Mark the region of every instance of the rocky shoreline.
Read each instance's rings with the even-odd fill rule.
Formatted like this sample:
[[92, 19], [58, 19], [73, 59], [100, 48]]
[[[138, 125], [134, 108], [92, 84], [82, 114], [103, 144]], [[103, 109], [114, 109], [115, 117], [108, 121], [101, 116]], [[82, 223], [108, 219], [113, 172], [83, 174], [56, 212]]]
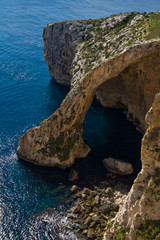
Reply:
[[[67, 217], [71, 219], [73, 224], [71, 231], [75, 231], [74, 232], [78, 239], [83, 240], [95, 239], [99, 240], [103, 238], [104, 233], [108, 227], [111, 227], [114, 218], [128, 193], [130, 188], [127, 184], [122, 183], [116, 179], [111, 179], [99, 182], [91, 188], [84, 188], [80, 189], [77, 185], [72, 185], [71, 192], [75, 193], [74, 197], [74, 201], [72, 207], [68, 211]], [[111, 174], [112, 178], [116, 178], [116, 176]]]

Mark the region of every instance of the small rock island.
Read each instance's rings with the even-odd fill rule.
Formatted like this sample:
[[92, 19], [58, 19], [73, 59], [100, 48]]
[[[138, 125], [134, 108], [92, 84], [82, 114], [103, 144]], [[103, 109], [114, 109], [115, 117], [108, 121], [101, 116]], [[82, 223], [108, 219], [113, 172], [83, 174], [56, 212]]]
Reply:
[[[142, 169], [135, 180], [131, 189], [125, 199], [123, 204], [111, 223], [106, 223], [106, 230], [102, 240], [115, 239], [123, 239], [116, 237], [119, 233], [123, 232], [124, 239], [146, 239], [148, 227], [154, 230], [160, 223], [160, 211], [158, 210], [160, 206], [160, 12], [144, 13], [133, 13], [124, 13], [100, 19], [88, 20], [55, 22], [47, 25], [43, 32], [44, 48], [44, 56], [48, 66], [49, 73], [58, 83], [71, 86], [70, 92], [66, 96], [61, 105], [48, 119], [43, 121], [40, 126], [30, 129], [20, 138], [17, 153], [20, 158], [38, 165], [49, 166], [57, 166], [61, 168], [66, 168], [73, 165], [75, 158], [85, 158], [91, 149], [85, 143], [82, 136], [83, 130], [83, 121], [95, 95], [103, 107], [123, 108], [129, 120], [135, 124], [138, 130], [144, 133], [141, 148], [141, 155]], [[154, 239], [159, 236], [158, 232]]]

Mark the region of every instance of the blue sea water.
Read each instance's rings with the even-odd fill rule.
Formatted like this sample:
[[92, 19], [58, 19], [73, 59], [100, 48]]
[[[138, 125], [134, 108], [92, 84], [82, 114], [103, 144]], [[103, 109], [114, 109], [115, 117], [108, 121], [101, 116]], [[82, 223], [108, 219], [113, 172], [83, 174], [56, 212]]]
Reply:
[[[18, 160], [16, 155], [16, 151], [18, 143], [18, 137], [30, 128], [40, 124], [41, 121], [51, 115], [60, 104], [69, 89], [58, 85], [52, 81], [47, 70], [47, 66], [43, 59], [43, 47], [42, 34], [43, 28], [47, 23], [62, 20], [95, 18], [104, 17], [121, 12], [132, 11], [156, 11], [160, 10], [160, 4], [159, 0], [143, 0], [139, 1], [135, 0], [91, 0], [70, 0], [66, 1], [62, 0], [1, 0], [0, 3], [1, 8], [0, 13], [0, 122], [0, 239], [4, 240], [35, 239], [59, 239], [58, 234], [61, 234], [61, 239], [75, 239], [73, 235], [67, 235], [64, 231], [63, 227], [67, 221], [61, 217], [67, 206], [67, 202], [72, 197], [69, 192], [69, 187], [65, 180], [68, 171], [61, 171], [57, 169], [51, 169], [36, 167], [30, 164], [24, 163]], [[130, 123], [126, 123], [125, 117], [120, 110], [117, 114], [115, 111], [103, 109], [95, 102], [87, 115], [84, 125], [84, 137], [86, 141], [94, 150], [85, 161], [91, 171], [89, 163], [91, 158], [97, 159], [99, 156], [103, 157], [107, 154], [123, 158], [129, 161], [129, 154], [133, 151], [137, 154], [133, 156], [138, 158], [141, 137]], [[45, 217], [46, 212], [42, 212], [48, 208], [54, 208], [55, 210], [51, 216]], [[121, 130], [126, 132], [126, 136], [121, 136]], [[121, 144], [119, 144], [118, 136], [120, 136]], [[96, 160], [93, 161], [96, 167]], [[112, 140], [117, 138], [117, 142]], [[66, 237], [62, 236], [63, 232]], [[129, 139], [126, 143], [125, 139]]]

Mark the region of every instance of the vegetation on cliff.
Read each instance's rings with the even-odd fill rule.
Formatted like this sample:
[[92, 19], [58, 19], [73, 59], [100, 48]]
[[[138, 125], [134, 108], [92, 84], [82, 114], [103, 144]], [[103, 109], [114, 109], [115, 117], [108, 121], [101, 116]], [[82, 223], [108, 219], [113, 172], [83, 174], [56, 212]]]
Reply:
[[88, 29], [83, 39], [76, 47], [76, 56], [72, 64], [72, 72], [73, 78], [72, 80], [74, 84], [74, 79], [80, 79], [79, 74], [84, 75], [92, 71], [93, 68], [98, 66], [101, 63], [109, 59], [117, 57], [120, 54], [128, 49], [132, 46], [139, 44], [143, 41], [152, 39], [160, 37], [160, 30], [159, 26], [160, 20], [160, 12], [152, 13], [142, 13], [131, 12], [133, 13], [128, 13], [116, 15], [112, 15], [111, 17], [107, 18], [80, 21], [85, 25], [89, 25]]

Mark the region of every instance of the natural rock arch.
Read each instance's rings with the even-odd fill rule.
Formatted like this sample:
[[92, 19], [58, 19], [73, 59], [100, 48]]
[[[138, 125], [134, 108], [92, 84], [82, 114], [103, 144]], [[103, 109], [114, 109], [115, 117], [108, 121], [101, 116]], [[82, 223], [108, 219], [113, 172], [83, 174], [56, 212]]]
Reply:
[[[109, 105], [107, 101], [104, 104], [104, 97], [99, 93], [104, 91], [102, 91], [105, 84], [107, 85], [107, 81], [117, 83], [123, 80], [123, 85], [125, 88], [125, 94], [119, 93], [116, 94], [111, 106], [119, 107], [118, 104], [128, 105], [128, 117], [134, 121], [138, 121], [139, 128], [144, 131], [146, 130], [146, 125], [144, 119], [145, 115], [152, 103], [155, 95], [160, 88], [160, 83], [158, 75], [160, 71], [159, 61], [160, 57], [160, 41], [153, 41], [132, 47], [118, 56], [101, 64], [90, 73], [78, 82], [76, 82], [62, 103], [59, 109], [38, 127], [28, 130], [19, 140], [19, 145], [17, 153], [19, 157], [36, 164], [47, 166], [57, 166], [64, 168], [71, 166], [74, 162], [74, 158], [82, 158], [86, 156], [90, 150], [88, 146], [84, 142], [82, 136], [83, 131], [82, 124], [86, 114], [93, 100], [95, 94], [97, 89], [97, 95], [100, 101], [105, 105]], [[136, 72], [138, 81], [134, 81], [135, 75], [132, 80], [132, 73]], [[129, 97], [129, 86], [136, 85], [131, 89], [131, 93]], [[147, 74], [151, 74], [152, 76], [146, 79]], [[137, 94], [134, 99], [133, 93]], [[131, 79], [127, 77], [128, 73]], [[121, 88], [121, 84], [119, 84], [119, 88]], [[111, 90], [110, 97], [111, 98], [112, 91]], [[137, 72], [135, 69], [137, 65]], [[112, 90], [116, 88], [113, 86]], [[140, 109], [138, 106], [140, 103]]]

